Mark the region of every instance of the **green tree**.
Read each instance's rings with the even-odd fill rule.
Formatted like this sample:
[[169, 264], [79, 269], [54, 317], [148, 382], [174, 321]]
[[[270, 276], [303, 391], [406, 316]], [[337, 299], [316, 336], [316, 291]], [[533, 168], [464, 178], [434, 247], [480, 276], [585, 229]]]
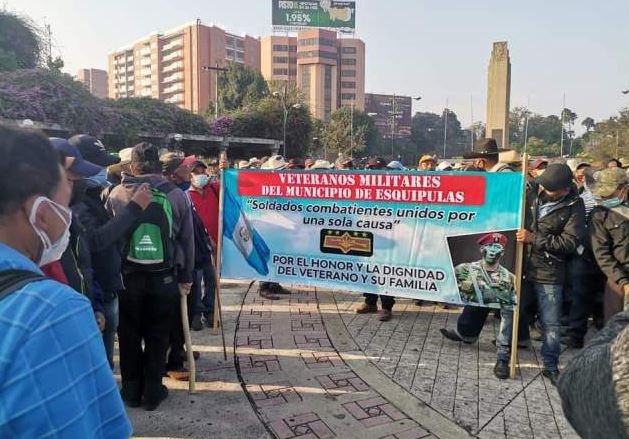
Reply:
[[462, 154], [469, 145], [470, 140], [462, 129], [456, 113], [451, 110], [446, 110], [440, 115], [433, 113], [423, 113], [419, 112], [414, 115], [411, 124], [411, 140], [417, 147], [418, 154], [439, 154], [443, 156], [445, 131], [445, 123], [447, 118], [446, 156], [454, 156]]
[[589, 133], [596, 125], [596, 123], [594, 119], [590, 117], [586, 117], [581, 123], [586, 129], [586, 131]]
[[[317, 136], [328, 153], [335, 156], [341, 153], [347, 156], [361, 154], [361, 152], [368, 150], [374, 150], [378, 143], [379, 137], [373, 119], [364, 112], [356, 109], [352, 112], [350, 107], [343, 107], [332, 113], [329, 121], [319, 126], [319, 131]], [[352, 128], [352, 114], [353, 112], [353, 131]]]
[[[260, 72], [250, 67], [234, 62], [230, 62], [227, 67], [227, 71], [219, 74], [219, 111], [223, 113], [237, 110], [243, 107], [252, 106], [269, 94], [268, 86]], [[208, 112], [213, 112], [214, 104], [210, 104]]]
[[43, 45], [40, 38], [39, 31], [33, 23], [27, 18], [19, 16], [5, 10], [0, 10], [0, 71], [10, 71], [20, 69], [31, 69], [37, 67], [40, 62], [42, 49]]
[[618, 115], [597, 123], [591, 132], [588, 133], [587, 141], [584, 150], [586, 156], [596, 160], [603, 160], [611, 158], [629, 157], [629, 109], [626, 108], [620, 111]]

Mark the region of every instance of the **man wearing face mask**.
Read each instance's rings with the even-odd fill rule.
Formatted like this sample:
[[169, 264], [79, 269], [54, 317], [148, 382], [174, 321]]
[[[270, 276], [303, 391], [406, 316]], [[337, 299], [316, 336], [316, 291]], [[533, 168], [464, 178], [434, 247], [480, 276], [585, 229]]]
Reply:
[[[100, 330], [104, 330], [106, 323], [102, 294], [101, 290], [95, 286], [94, 274], [89, 243], [85, 238], [86, 228], [76, 215], [75, 209], [84, 199], [87, 186], [86, 179], [96, 175], [103, 169], [85, 160], [79, 151], [71, 145], [66, 139], [53, 137], [49, 139], [53, 146], [64, 160], [67, 178], [72, 190], [70, 205], [73, 214], [70, 226], [70, 232], [69, 245], [61, 257], [59, 262], [63, 271], [63, 279], [55, 277], [58, 281], [67, 281], [67, 284], [90, 299], [92, 303], [96, 320]], [[49, 266], [45, 266], [44, 271], [49, 272]], [[57, 263], [53, 262], [52, 267]]]
[[[549, 165], [543, 174], [530, 183], [527, 193], [527, 207], [524, 229], [518, 231], [516, 235], [517, 240], [525, 244], [524, 273], [522, 287], [522, 309], [528, 309], [527, 302], [536, 301], [543, 332], [542, 356], [544, 368], [542, 373], [554, 386], [559, 376], [558, 366], [560, 351], [560, 322], [563, 290], [567, 273], [568, 261], [577, 254], [577, 250], [581, 245], [585, 230], [585, 210], [583, 200], [579, 197], [570, 168], [561, 162]], [[512, 313], [503, 311], [501, 324], [497, 342], [498, 358], [494, 371], [497, 377], [503, 379], [508, 377], [509, 347], [512, 328]], [[522, 313], [521, 320], [527, 320], [527, 313]]]
[[[215, 253], [218, 237], [219, 196], [220, 186], [218, 180], [211, 181], [206, 172], [206, 166], [202, 161], [197, 161], [192, 165], [191, 180], [191, 187], [188, 193], [203, 227], [198, 233], [208, 235], [212, 249]], [[191, 293], [193, 297], [191, 329], [199, 330], [202, 325], [202, 315], [207, 326], [212, 326], [213, 319], [215, 279], [211, 256], [204, 257], [203, 252], [199, 250], [195, 270], [194, 281]], [[199, 241], [204, 242], [201, 235], [201, 239], [195, 239], [195, 246], [199, 249]], [[205, 288], [202, 292], [202, 281], [204, 281]]]
[[43, 437], [92, 437], [96, 434], [106, 438], [128, 438], [132, 432], [105, 354], [89, 301], [69, 287], [44, 277], [38, 267], [59, 259], [69, 243], [69, 229], [72, 214], [68, 208], [71, 191], [58, 155], [48, 140], [40, 134], [0, 126], [0, 219], [0, 345], [0, 437], [38, 438]]
[[94, 288], [100, 291], [104, 307], [105, 325], [103, 332], [103, 339], [109, 362], [113, 369], [114, 340], [118, 325], [118, 297], [124, 290], [121, 272], [121, 252], [118, 244], [154, 199], [148, 187], [136, 192], [127, 206], [123, 208], [115, 218], [111, 218], [105, 208], [102, 193], [111, 186], [107, 178], [106, 168], [116, 163], [119, 159], [108, 154], [100, 141], [90, 135], [76, 135], [69, 139], [68, 143], [76, 148], [84, 159], [102, 168], [99, 173], [85, 179], [85, 192], [78, 202], [72, 205], [74, 216], [83, 226], [83, 235], [89, 247], [93, 272]]
[[592, 192], [598, 202], [598, 206], [593, 209], [589, 219], [589, 225], [588, 229], [593, 251], [599, 266], [607, 278], [604, 296], [604, 312], [606, 321], [617, 313], [628, 307], [629, 299], [629, 184], [627, 176], [624, 170], [620, 168], [609, 168], [601, 171], [597, 171], [592, 174], [593, 179]]

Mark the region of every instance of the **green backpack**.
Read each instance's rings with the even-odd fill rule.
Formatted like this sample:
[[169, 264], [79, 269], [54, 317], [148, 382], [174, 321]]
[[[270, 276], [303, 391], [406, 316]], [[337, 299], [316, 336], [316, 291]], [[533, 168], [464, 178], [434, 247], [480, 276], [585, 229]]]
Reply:
[[125, 258], [125, 267], [132, 271], [140, 271], [153, 272], [162, 271], [173, 268], [175, 264], [174, 252], [175, 246], [173, 232], [173, 212], [171, 204], [166, 195], [177, 187], [169, 183], [163, 183], [156, 188], [152, 188], [153, 201], [147, 208], [137, 222], [130, 235], [124, 252]]

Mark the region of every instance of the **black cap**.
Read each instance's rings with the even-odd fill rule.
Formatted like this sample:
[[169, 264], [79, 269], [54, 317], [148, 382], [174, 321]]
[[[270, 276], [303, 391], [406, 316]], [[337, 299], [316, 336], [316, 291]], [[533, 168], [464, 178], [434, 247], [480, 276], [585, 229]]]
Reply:
[[561, 163], [554, 163], [549, 165], [543, 173], [543, 174], [536, 178], [535, 182], [539, 184], [549, 191], [555, 191], [569, 188], [572, 184], [574, 176], [568, 165]]
[[474, 158], [493, 157], [498, 158], [499, 152], [504, 152], [508, 150], [504, 149], [499, 149], [496, 140], [492, 138], [479, 139], [474, 145], [472, 152], [464, 154], [464, 158]]
[[79, 150], [84, 159], [101, 167], [107, 167], [120, 162], [119, 158], [109, 154], [106, 150], [102, 142], [95, 137], [84, 134], [80, 134], [71, 137], [68, 141], [70, 144]]
[[384, 159], [380, 157], [375, 157], [377, 158], [373, 158], [369, 159], [366, 165], [366, 169], [384, 169], [387, 167], [387, 163]]
[[131, 153], [131, 163], [143, 163], [160, 164], [159, 156], [159, 152], [158, 148], [154, 145], [145, 141], [134, 146]]

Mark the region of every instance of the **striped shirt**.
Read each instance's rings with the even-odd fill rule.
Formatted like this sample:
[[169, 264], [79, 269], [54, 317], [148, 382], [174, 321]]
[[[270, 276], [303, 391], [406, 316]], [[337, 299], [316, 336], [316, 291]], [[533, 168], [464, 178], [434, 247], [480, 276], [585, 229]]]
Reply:
[[[0, 302], [0, 438], [128, 438], [132, 431], [106, 357], [101, 335], [96, 325], [90, 302], [83, 296], [68, 287], [50, 279], [29, 283]], [[0, 271], [15, 269], [42, 273], [34, 263], [10, 247], [0, 243]]]

